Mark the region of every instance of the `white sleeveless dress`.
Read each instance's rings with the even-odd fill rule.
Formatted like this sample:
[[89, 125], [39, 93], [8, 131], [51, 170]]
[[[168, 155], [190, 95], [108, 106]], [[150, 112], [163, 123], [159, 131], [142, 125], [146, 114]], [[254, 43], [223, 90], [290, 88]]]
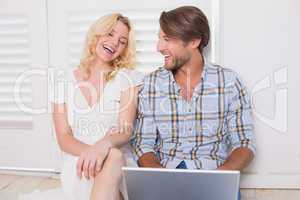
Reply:
[[[107, 83], [99, 100], [96, 104], [90, 107], [78, 86], [79, 86], [74, 76], [73, 70], [62, 71], [55, 76], [54, 92], [52, 98], [51, 98], [54, 103], [64, 103], [67, 105], [68, 115], [68, 121], [71, 127], [74, 137], [83, 142], [89, 144], [93, 144], [104, 136], [111, 126], [115, 126], [117, 122], [121, 92], [131, 87], [137, 86], [142, 84], [143, 74], [134, 70], [126, 69], [120, 69], [117, 73], [114, 79]], [[60, 188], [44, 191], [38, 191], [28, 194], [21, 195], [18, 199], [22, 200], [85, 200], [89, 199], [93, 183], [93, 180], [79, 179], [76, 172], [76, 165], [78, 158], [64, 152], [63, 159], [63, 164], [61, 170], [61, 180], [62, 188]], [[127, 163], [127, 166], [137, 166], [135, 162], [129, 145], [127, 145], [121, 149], [125, 155]], [[120, 190], [127, 199], [127, 195], [124, 182], [121, 183]]]

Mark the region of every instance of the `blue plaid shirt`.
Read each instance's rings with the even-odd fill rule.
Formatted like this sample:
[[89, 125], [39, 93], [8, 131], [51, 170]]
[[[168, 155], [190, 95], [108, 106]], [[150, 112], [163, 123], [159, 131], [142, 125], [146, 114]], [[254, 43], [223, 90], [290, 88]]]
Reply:
[[176, 82], [172, 73], [164, 68], [160, 68], [145, 77], [144, 84], [139, 94], [138, 116], [135, 125], [132, 145], [138, 158], [148, 152], [152, 152], [159, 157], [162, 166], [169, 168], [176, 168], [181, 161], [185, 161], [188, 169], [214, 169], [223, 164], [231, 152], [235, 149], [241, 147], [246, 147], [250, 149], [255, 153], [255, 142], [251, 112], [251, 103], [243, 83], [236, 72], [231, 70], [210, 64], [205, 64], [200, 82], [195, 88], [191, 100], [187, 102], [180, 94], [180, 87]]

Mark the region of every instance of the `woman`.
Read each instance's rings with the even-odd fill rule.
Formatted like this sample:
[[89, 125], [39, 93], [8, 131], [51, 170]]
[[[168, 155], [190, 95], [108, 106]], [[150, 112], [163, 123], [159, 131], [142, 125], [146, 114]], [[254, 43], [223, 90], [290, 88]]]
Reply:
[[76, 70], [67, 71], [61, 76], [56, 78], [55, 97], [53, 101], [53, 116], [58, 144], [63, 152], [65, 152], [61, 176], [62, 187], [64, 195], [64, 199], [77, 200], [109, 200], [127, 198], [121, 183], [122, 178], [121, 167], [126, 164], [120, 148], [129, 142], [131, 137], [132, 125], [136, 117], [137, 95], [137, 87], [142, 83], [142, 75], [131, 69], [134, 63], [135, 52], [135, 48], [132, 28], [128, 19], [120, 14], [111, 14], [103, 17], [96, 21], [91, 27], [87, 35], [85, 47], [80, 66]]

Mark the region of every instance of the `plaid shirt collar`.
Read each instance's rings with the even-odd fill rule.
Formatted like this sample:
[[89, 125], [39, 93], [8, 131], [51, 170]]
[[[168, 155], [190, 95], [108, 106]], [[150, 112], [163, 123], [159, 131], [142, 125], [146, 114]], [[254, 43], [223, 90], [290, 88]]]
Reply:
[[[159, 74], [164, 77], [168, 77], [170, 81], [170, 85], [171, 83], [175, 89], [175, 92], [178, 96], [180, 92], [180, 88], [174, 77], [174, 75], [172, 71], [167, 69], [163, 67], [160, 67], [159, 70], [161, 70], [162, 73]], [[200, 95], [201, 93], [201, 83], [203, 83], [207, 78], [207, 76], [209, 65], [204, 59], [203, 71], [202, 71], [200, 84], [198, 84], [195, 88], [194, 93], [195, 91], [197, 95]]]

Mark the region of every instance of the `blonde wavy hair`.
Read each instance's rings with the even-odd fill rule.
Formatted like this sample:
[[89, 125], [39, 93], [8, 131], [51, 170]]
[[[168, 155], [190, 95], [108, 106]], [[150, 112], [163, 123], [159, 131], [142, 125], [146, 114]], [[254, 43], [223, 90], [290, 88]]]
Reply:
[[90, 77], [91, 73], [91, 68], [94, 61], [96, 57], [96, 47], [99, 37], [103, 36], [111, 32], [113, 28], [114, 28], [118, 21], [122, 22], [128, 28], [129, 32], [128, 40], [127, 45], [124, 50], [119, 57], [112, 61], [113, 70], [106, 75], [106, 80], [108, 81], [113, 79], [119, 69], [124, 68], [134, 68], [135, 62], [135, 44], [134, 35], [133, 31], [132, 26], [128, 18], [124, 16], [119, 13], [109, 14], [104, 16], [100, 18], [96, 21], [94, 23], [90, 28], [87, 34], [83, 52], [80, 62], [79, 68], [83, 71], [84, 80], [86, 80]]

